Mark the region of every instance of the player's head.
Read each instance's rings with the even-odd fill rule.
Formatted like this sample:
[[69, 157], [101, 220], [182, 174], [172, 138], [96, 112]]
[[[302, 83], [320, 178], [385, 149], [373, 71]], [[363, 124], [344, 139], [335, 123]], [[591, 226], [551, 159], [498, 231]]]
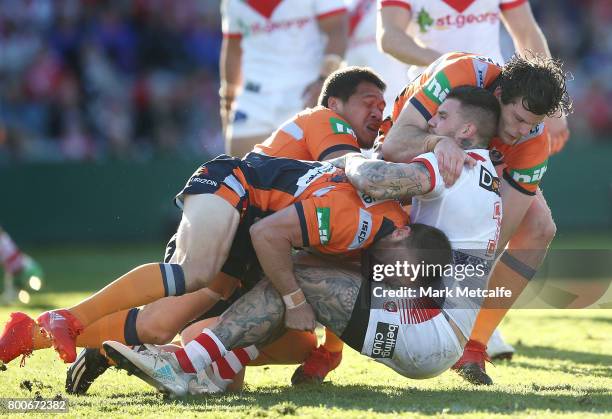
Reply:
[[484, 88], [464, 85], [452, 89], [429, 122], [430, 131], [438, 135], [442, 135], [454, 138], [462, 149], [487, 148], [490, 141], [496, 134], [500, 115], [500, 105], [495, 96]]
[[318, 103], [334, 111], [347, 120], [354, 132], [361, 148], [371, 148], [378, 132], [380, 126], [385, 105], [383, 94], [386, 88], [385, 84], [377, 74], [367, 67], [350, 66], [333, 72], [324, 82]]
[[495, 90], [495, 94], [500, 100], [502, 109], [498, 132], [499, 137], [507, 144], [513, 144], [526, 135], [547, 116], [554, 116], [571, 112], [572, 104], [566, 88], [567, 74], [562, 70], [562, 65], [559, 61], [534, 54], [524, 57], [516, 55], [503, 66], [498, 86]]
[[[375, 264], [382, 265], [396, 265], [398, 261], [401, 265], [405, 262], [416, 265], [438, 265], [443, 266], [452, 262], [452, 254], [450, 242], [445, 234], [440, 230], [434, 227], [423, 224], [416, 223], [401, 228], [397, 228], [391, 233], [376, 242], [368, 251], [367, 269], [371, 269]], [[422, 277], [415, 279], [426, 280], [439, 280], [439, 275], [426, 278]], [[401, 283], [413, 278], [394, 278]]]

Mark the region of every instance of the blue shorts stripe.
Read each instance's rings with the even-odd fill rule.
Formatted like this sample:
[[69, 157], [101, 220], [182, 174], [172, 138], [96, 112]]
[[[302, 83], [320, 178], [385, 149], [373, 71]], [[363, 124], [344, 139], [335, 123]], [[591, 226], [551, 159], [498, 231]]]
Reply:
[[174, 295], [184, 295], [186, 290], [184, 274], [182, 269], [179, 264], [170, 264], [171, 268], [172, 268], [174, 281], [175, 293]]

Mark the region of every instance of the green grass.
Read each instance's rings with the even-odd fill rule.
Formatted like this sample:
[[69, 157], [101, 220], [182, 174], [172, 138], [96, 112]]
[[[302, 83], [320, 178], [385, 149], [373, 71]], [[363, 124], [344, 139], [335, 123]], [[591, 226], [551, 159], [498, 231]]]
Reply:
[[[486, 388], [470, 386], [450, 371], [430, 380], [409, 380], [347, 348], [342, 365], [329, 376], [325, 385], [293, 389], [288, 383], [294, 366], [250, 367], [247, 372], [247, 387], [242, 393], [167, 401], [138, 379], [115, 370], [109, 371], [92, 386], [89, 396], [81, 397], [69, 396], [71, 416], [144, 417], [180, 416], [239, 417], [276, 417], [280, 416], [329, 417], [425, 416], [430, 417], [454, 416], [473, 417], [612, 417], [612, 310], [518, 310], [510, 313], [501, 328], [507, 340], [517, 347], [518, 352], [512, 362], [503, 362], [487, 368], [497, 384]], [[137, 264], [160, 259], [161, 246], [86, 246], [36, 250], [32, 252], [45, 268], [48, 280], [44, 292], [36, 296], [26, 311], [33, 315], [49, 308], [70, 305]], [[33, 397], [38, 391], [44, 398], [62, 394], [66, 368], [52, 350], [43, 350], [26, 360], [26, 368], [19, 368], [17, 360], [10, 364], [7, 371], [0, 372], [0, 398]], [[0, 307], [0, 324], [5, 318], [18, 307]], [[26, 379], [34, 384], [31, 392], [20, 385]], [[602, 238], [602, 246], [609, 242]]]

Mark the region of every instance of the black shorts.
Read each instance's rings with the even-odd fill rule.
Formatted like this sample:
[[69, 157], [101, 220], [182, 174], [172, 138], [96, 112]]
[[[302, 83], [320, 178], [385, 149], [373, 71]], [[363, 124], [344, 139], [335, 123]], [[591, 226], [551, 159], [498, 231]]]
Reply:
[[358, 293], [354, 307], [347, 325], [340, 338], [341, 340], [352, 348], [361, 353], [363, 346], [368, 326], [370, 316], [371, 300], [371, 289], [372, 283], [367, 280], [362, 280], [362, 284]]

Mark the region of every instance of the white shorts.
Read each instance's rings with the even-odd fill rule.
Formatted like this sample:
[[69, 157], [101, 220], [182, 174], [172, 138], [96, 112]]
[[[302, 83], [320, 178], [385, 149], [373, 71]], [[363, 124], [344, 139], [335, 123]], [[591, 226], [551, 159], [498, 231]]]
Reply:
[[[434, 377], [447, 370], [459, 360], [463, 353], [463, 349], [455, 333], [443, 313], [439, 312], [431, 317], [413, 313], [409, 315], [400, 314], [401, 307], [395, 313], [382, 309], [370, 309], [370, 317], [361, 353], [391, 368], [400, 374], [413, 379], [422, 379]], [[421, 322], [415, 323], [420, 316]]]
[[302, 93], [305, 86], [300, 86], [272, 92], [254, 92], [246, 89], [236, 98], [236, 104], [229, 128], [229, 138], [233, 140], [247, 137], [262, 136], [266, 136], [272, 133], [285, 122], [304, 109], [304, 100], [302, 97]]

